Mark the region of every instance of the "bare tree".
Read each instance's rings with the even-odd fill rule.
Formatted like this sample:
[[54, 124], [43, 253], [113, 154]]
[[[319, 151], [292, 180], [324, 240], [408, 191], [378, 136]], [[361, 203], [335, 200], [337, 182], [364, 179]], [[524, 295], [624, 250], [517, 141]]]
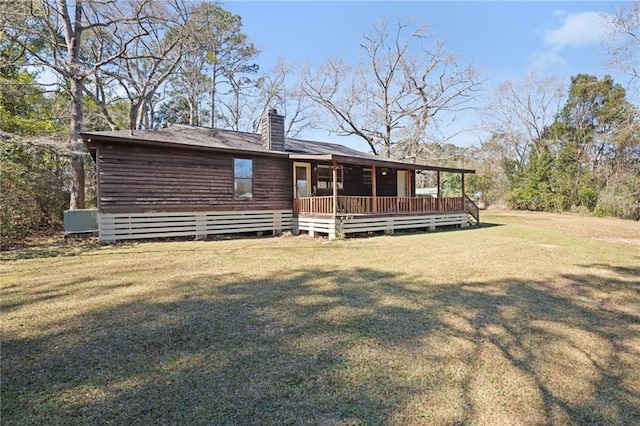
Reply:
[[476, 71], [469, 65], [460, 65], [457, 57], [446, 53], [443, 40], [435, 37], [427, 26], [416, 27], [399, 18], [394, 25], [383, 21], [363, 36], [362, 50], [363, 58], [357, 66], [352, 67], [341, 61], [330, 60], [314, 75], [306, 74], [304, 92], [318, 104], [325, 108], [335, 120], [332, 129], [340, 135], [355, 135], [365, 140], [374, 154], [380, 154], [387, 157], [414, 158], [419, 154], [419, 147], [427, 141], [429, 131], [435, 129], [444, 116], [467, 109], [480, 83]]
[[256, 101], [252, 103], [254, 106], [251, 116], [251, 128], [252, 132], [256, 133], [260, 132], [261, 124], [261, 118], [266, 114], [269, 109], [274, 108], [283, 114], [283, 107], [286, 96], [286, 86], [288, 70], [283, 58], [279, 58], [277, 65], [271, 70], [257, 79], [256, 84]]
[[[0, 2], [0, 22], [4, 37], [21, 46], [28, 54], [31, 65], [46, 67], [62, 78], [71, 98], [70, 136], [69, 141], [72, 154], [72, 184], [70, 209], [84, 208], [84, 156], [85, 152], [80, 134], [83, 128], [83, 97], [85, 82], [99, 69], [122, 57], [133, 42], [146, 35], [145, 23], [153, 18], [153, 0], [100, 1], [96, 0], [27, 0], [15, 2]], [[127, 38], [105, 38], [104, 34], [122, 34], [128, 34]], [[87, 45], [92, 45], [94, 51], [102, 54], [93, 57], [87, 54]]]
[[[129, 43], [125, 52], [108, 67], [103, 67], [95, 73], [96, 87], [103, 86], [101, 79], [107, 78], [118, 83], [130, 103], [129, 129], [149, 128], [153, 126], [153, 105], [159, 101], [158, 89], [164, 84], [180, 63], [187, 48], [186, 43], [188, 32], [186, 25], [189, 19], [189, 10], [183, 5], [181, 0], [154, 2], [153, 19], [149, 19], [141, 25], [146, 33], [144, 37], [138, 37]], [[113, 39], [127, 40], [132, 38], [130, 34], [124, 33], [112, 34]], [[134, 32], [139, 29], [133, 28]]]
[[566, 87], [556, 76], [539, 76], [532, 72], [519, 81], [505, 81], [497, 87], [492, 103], [485, 114], [484, 127], [491, 132], [492, 138], [486, 143], [493, 144], [492, 151], [500, 151], [500, 156], [507, 160], [516, 162], [519, 167], [523, 167], [535, 142], [541, 139], [544, 133], [554, 121], [561, 108], [563, 102], [566, 97]]
[[223, 75], [225, 82], [229, 87], [228, 97], [221, 100], [220, 104], [221, 110], [226, 111], [222, 115], [226, 127], [239, 132], [241, 126], [240, 122], [244, 112], [244, 103], [240, 100], [245, 97], [251, 97], [251, 94], [254, 90], [256, 81], [249, 76], [256, 75], [259, 69], [258, 65], [249, 61], [257, 54], [252, 47], [248, 48], [240, 48], [230, 55], [224, 68]]
[[610, 30], [604, 41], [610, 56], [610, 65], [614, 68], [620, 70], [635, 79], [640, 78], [640, 1], [634, 0], [628, 7], [620, 8], [610, 21]]
[[202, 105], [209, 86], [207, 77], [203, 72], [206, 63], [204, 55], [196, 50], [184, 54], [182, 60], [178, 66], [175, 73], [170, 77], [170, 85], [169, 94], [172, 99], [177, 100], [183, 100], [188, 108], [188, 125], [201, 125], [203, 121], [203, 110]]
[[260, 131], [261, 117], [270, 109], [274, 108], [285, 117], [285, 136], [291, 138], [295, 138], [312, 128], [315, 120], [314, 105], [310, 98], [303, 92], [301, 76], [303, 72], [302, 67], [286, 63], [281, 57], [275, 67], [257, 80], [255, 97], [251, 100], [252, 108], [248, 109], [250, 113], [251, 131], [256, 133]]
[[[182, 61], [171, 78], [171, 86], [168, 93], [173, 97], [171, 104], [164, 105], [171, 112], [176, 107], [182, 108], [186, 105], [188, 109], [188, 123], [201, 125], [208, 121], [208, 126], [217, 127], [216, 122], [222, 108], [230, 108], [235, 112], [235, 97], [240, 97], [247, 85], [246, 70], [253, 71], [257, 65], [251, 63], [259, 52], [242, 31], [241, 17], [226, 10], [216, 2], [200, 1], [190, 7], [190, 16], [184, 30], [188, 34], [185, 51], [182, 56]], [[221, 95], [235, 95], [225, 100], [225, 105], [219, 105]], [[203, 117], [205, 110], [202, 103], [208, 99], [208, 117]], [[221, 92], [220, 87], [223, 83], [229, 87], [228, 92]], [[223, 117], [226, 122], [234, 123], [238, 119]], [[178, 115], [185, 116], [184, 111], [180, 110]]]

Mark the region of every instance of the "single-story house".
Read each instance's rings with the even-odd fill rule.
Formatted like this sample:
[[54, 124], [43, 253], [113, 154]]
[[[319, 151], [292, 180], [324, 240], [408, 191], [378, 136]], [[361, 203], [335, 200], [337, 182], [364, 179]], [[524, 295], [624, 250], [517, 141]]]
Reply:
[[[390, 233], [400, 229], [434, 229], [439, 226], [464, 226], [478, 221], [478, 208], [464, 195], [464, 175], [474, 170], [431, 166], [379, 157], [336, 144], [285, 138], [284, 117], [272, 109], [263, 119], [261, 134], [247, 133], [174, 124], [159, 130], [84, 132], [81, 137], [96, 163], [99, 236], [101, 241], [180, 236], [204, 237], [224, 233], [303, 231], [311, 235], [322, 233], [332, 238], [342, 234], [382, 231]], [[436, 196], [416, 196], [415, 177], [417, 171], [435, 171], [440, 182], [440, 172], [461, 173], [463, 192], [457, 197], [442, 198], [439, 182]]]

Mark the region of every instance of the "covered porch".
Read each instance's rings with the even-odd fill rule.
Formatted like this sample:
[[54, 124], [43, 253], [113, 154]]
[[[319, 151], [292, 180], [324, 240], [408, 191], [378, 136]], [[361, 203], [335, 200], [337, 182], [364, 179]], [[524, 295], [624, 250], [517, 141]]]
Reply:
[[[306, 155], [294, 157], [294, 191], [293, 210], [296, 221], [296, 231], [320, 232], [328, 234], [329, 238], [352, 232], [384, 231], [391, 234], [397, 229], [429, 228], [434, 229], [438, 226], [467, 226], [470, 221], [479, 222], [478, 208], [465, 194], [465, 174], [474, 173], [474, 170], [430, 166], [386, 159], [345, 158], [333, 155]], [[416, 174], [422, 171], [435, 172], [437, 189], [434, 195], [416, 195]], [[459, 174], [461, 190], [459, 194], [443, 196], [442, 173]]]

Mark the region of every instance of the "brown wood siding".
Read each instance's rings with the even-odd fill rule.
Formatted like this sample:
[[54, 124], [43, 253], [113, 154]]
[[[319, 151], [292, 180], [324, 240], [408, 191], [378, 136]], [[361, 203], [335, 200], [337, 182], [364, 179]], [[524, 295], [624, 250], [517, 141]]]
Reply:
[[99, 211], [104, 213], [139, 212], [222, 211], [292, 209], [292, 163], [287, 158], [246, 156], [236, 157], [253, 159], [253, 197], [246, 199], [234, 199], [233, 176], [233, 155], [224, 153], [208, 152], [184, 149], [167, 150], [143, 147], [125, 147], [101, 144], [98, 150]]

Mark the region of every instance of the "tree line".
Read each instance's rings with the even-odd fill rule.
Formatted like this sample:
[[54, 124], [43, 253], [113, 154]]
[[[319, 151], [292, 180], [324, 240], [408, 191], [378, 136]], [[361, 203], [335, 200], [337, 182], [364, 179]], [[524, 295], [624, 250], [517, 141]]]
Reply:
[[[470, 63], [447, 51], [445, 42], [431, 27], [400, 18], [379, 23], [363, 34], [355, 63], [331, 57], [317, 69], [281, 60], [271, 71], [259, 67], [260, 52], [243, 31], [242, 19], [217, 3], [207, 1], [171, 0], [160, 2], [152, 0], [27, 0], [19, 2], [0, 2], [0, 123], [2, 150], [2, 235], [23, 235], [33, 228], [61, 222], [61, 206], [84, 208], [94, 197], [92, 167], [79, 135], [81, 131], [158, 128], [172, 122], [257, 132], [261, 115], [273, 107], [287, 115], [286, 130], [288, 137], [303, 136], [309, 129], [322, 128], [363, 140], [374, 154], [412, 161], [471, 167], [479, 171], [469, 182], [469, 190], [485, 203], [504, 203], [516, 208], [562, 211], [571, 210], [640, 219], [640, 162], [638, 106], [630, 102], [623, 86], [608, 76], [576, 75], [567, 83], [550, 76], [531, 76], [499, 85], [494, 99], [481, 108], [477, 95], [486, 92], [486, 78]], [[637, 82], [640, 7], [637, 1], [620, 10], [611, 22], [611, 33], [605, 44], [611, 64]], [[479, 145], [460, 147], [451, 142], [459, 132], [470, 130], [456, 125], [462, 115], [481, 110]], [[17, 195], [23, 186], [24, 194], [14, 200], [6, 194]], [[35, 181], [53, 183], [47, 189]]]
[[492, 118], [495, 131], [482, 147], [484, 161], [480, 166], [481, 171], [476, 178], [488, 202], [505, 201], [509, 206], [520, 209], [554, 211], [573, 211], [640, 220], [640, 132], [638, 108], [627, 100], [625, 89], [608, 75], [601, 78], [591, 75], [579, 74], [572, 77], [567, 89], [563, 90], [561, 81], [531, 77], [517, 84], [506, 83], [500, 87], [501, 102]]

